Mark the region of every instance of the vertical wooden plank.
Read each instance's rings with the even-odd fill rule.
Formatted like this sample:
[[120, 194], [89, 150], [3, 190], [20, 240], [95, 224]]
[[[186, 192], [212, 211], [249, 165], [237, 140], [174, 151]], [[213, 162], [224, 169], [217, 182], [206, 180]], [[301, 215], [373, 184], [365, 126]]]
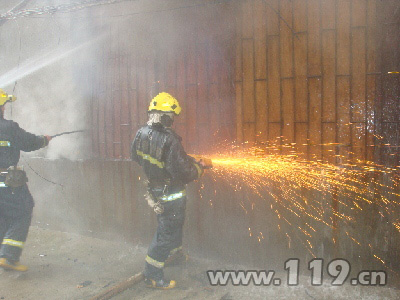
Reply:
[[307, 4], [308, 12], [308, 76], [317, 76], [321, 75], [321, 54], [320, 31], [320, 24], [321, 26], [320, 17], [320, 4], [319, 0], [308, 0]]
[[[186, 120], [187, 108], [186, 110], [187, 105], [186, 100], [186, 83], [185, 60], [185, 54], [187, 50], [186, 48], [180, 48], [177, 52], [175, 57], [177, 61], [177, 81], [176, 90], [174, 95], [179, 102], [182, 108], [181, 115], [174, 121], [180, 125], [185, 124]], [[186, 129], [181, 131], [182, 138], [186, 140]]]
[[167, 76], [166, 72], [167, 62], [167, 52], [165, 51], [161, 51], [157, 53], [156, 67], [155, 65], [156, 74], [155, 74], [157, 82], [157, 87], [156, 91], [157, 93], [166, 91], [167, 81]]
[[251, 145], [255, 143], [256, 139], [256, 133], [255, 135], [256, 129], [256, 124], [254, 123], [244, 123], [243, 126], [243, 128], [244, 142], [248, 142]]
[[254, 54], [253, 39], [243, 40], [243, 92], [243, 117], [245, 123], [250, 122], [256, 122], [255, 115], [255, 108], [254, 85]]
[[255, 85], [256, 91], [256, 127], [257, 141], [262, 142], [266, 142], [268, 139], [268, 129], [267, 106], [267, 81], [256, 81]]
[[255, 0], [254, 19], [254, 34], [255, 56], [255, 79], [266, 79], [267, 75], [267, 55], [266, 51], [267, 47], [266, 42], [267, 35], [266, 20], [266, 9], [264, 0]]
[[221, 55], [221, 51], [218, 46], [217, 41], [213, 41], [208, 44], [208, 53], [207, 57], [208, 61], [207, 67], [208, 71], [208, 82], [211, 83], [218, 84], [219, 82], [219, 74], [221, 67], [221, 61], [220, 59]]
[[148, 54], [146, 61], [146, 75], [147, 73], [146, 82], [146, 105], [147, 107], [149, 102], [158, 94], [157, 91], [157, 84], [155, 74], [155, 52]]
[[280, 6], [280, 10], [281, 18], [279, 19], [280, 35], [280, 50], [281, 72], [281, 78], [288, 78], [293, 77], [293, 38], [291, 29], [293, 25], [292, 2], [291, 0], [282, 0], [279, 2]]
[[377, 34], [376, 5], [376, 0], [368, 0], [367, 7], [367, 50], [367, 73], [371, 73], [378, 72], [377, 61], [377, 47], [378, 47], [376, 34]]
[[282, 135], [287, 142], [291, 143], [295, 142], [294, 135], [295, 130], [294, 125], [294, 79], [282, 79], [282, 119], [283, 117]]
[[97, 64], [93, 66], [93, 74], [97, 74], [95, 76], [94, 82], [92, 85], [92, 90], [91, 109], [92, 117], [91, 115], [92, 123], [91, 128], [92, 148], [92, 152], [94, 157], [98, 157], [100, 153], [99, 152], [99, 96], [100, 98], [99, 93], [97, 86], [97, 82], [99, 82], [100, 81], [97, 75], [100, 73], [96, 70], [100, 70], [100, 66], [99, 68], [100, 63], [98, 62]]
[[279, 36], [269, 36], [267, 45], [268, 47], [267, 54], [268, 52], [268, 111], [269, 109], [268, 116], [269, 122], [281, 122], [281, 112], [280, 97], [281, 99], [280, 90], [280, 71], [279, 60], [275, 59], [279, 56]]
[[352, 9], [351, 7], [352, 15], [352, 27], [366, 26], [367, 10], [367, 0], [352, 0]]
[[320, 145], [322, 141], [321, 138], [321, 103], [322, 83], [320, 78], [309, 78], [309, 134], [309, 138], [311, 146], [310, 151], [311, 158], [321, 159], [321, 147]]
[[133, 123], [136, 121], [135, 118], [135, 113], [134, 106], [137, 106], [137, 102], [133, 100], [131, 95], [132, 91], [132, 90], [136, 91], [137, 84], [136, 71], [135, 58], [135, 54], [134, 52], [127, 54], [127, 62], [126, 60], [127, 66], [126, 65], [127, 71], [127, 85], [129, 102], [129, 106], [130, 112], [129, 111], [131, 127], [133, 127]]
[[130, 128], [131, 132], [130, 138], [132, 141], [135, 136], [136, 132], [140, 125], [138, 115], [138, 104], [137, 91], [135, 90], [130, 90], [128, 91], [128, 95], [130, 102], [130, 124], [131, 124]]
[[120, 74], [120, 62], [121, 58], [119, 55], [114, 61], [114, 67], [113, 65], [114, 73], [114, 79], [112, 96], [113, 108], [113, 136], [114, 152], [113, 159], [121, 159], [121, 87], [120, 83], [121, 79]]
[[281, 123], [271, 122], [268, 125], [268, 140], [273, 143], [277, 146], [279, 146], [281, 142]]
[[305, 158], [309, 157], [308, 156], [308, 145], [307, 147], [308, 141], [308, 123], [295, 123], [295, 133], [296, 141], [295, 139], [296, 144], [296, 148], [298, 153], [300, 157]]
[[113, 59], [107, 59], [107, 63], [108, 77], [106, 94], [105, 119], [105, 132], [106, 136], [105, 140], [106, 146], [106, 158], [113, 158], [114, 154], [114, 148], [113, 141], [114, 143], [113, 132], [113, 113], [114, 109], [113, 102], [113, 73], [114, 75], [113, 68]]
[[238, 142], [242, 142], [244, 141], [243, 132], [243, 113], [242, 109], [243, 105], [242, 96], [242, 84], [241, 82], [237, 82], [235, 86], [236, 107], [236, 138]]
[[266, 19], [267, 17], [267, 31], [268, 35], [279, 35], [279, 0], [271, 0], [266, 2], [267, 6], [266, 10], [267, 14]]
[[365, 160], [365, 150], [366, 140], [365, 123], [353, 123], [351, 124], [352, 144], [352, 161], [355, 162], [359, 162], [363, 163]]
[[107, 100], [105, 107], [105, 142], [106, 158], [111, 159], [114, 157], [114, 153], [113, 132], [113, 108], [112, 97], [111, 93], [107, 93], [109, 94], [109, 98]]
[[166, 74], [166, 78], [167, 86], [176, 86], [176, 79], [177, 75], [176, 60], [173, 54], [174, 49], [168, 49], [167, 52]]
[[210, 134], [211, 134], [215, 137], [218, 133], [220, 123], [220, 105], [219, 100], [218, 85], [216, 84], [210, 84], [209, 87], [209, 101], [210, 108], [209, 106], [210, 112]]
[[350, 75], [350, 8], [351, 0], [337, 0], [336, 11], [337, 9], [337, 37], [336, 41], [337, 53], [337, 75]]
[[107, 50], [107, 42], [105, 41], [102, 46], [101, 61], [99, 62], [100, 66], [99, 82], [98, 86], [99, 94], [98, 92], [99, 101], [98, 99], [99, 109], [99, 126], [98, 130], [99, 140], [99, 158], [106, 158], [105, 139], [105, 107], [106, 99], [107, 87], [106, 83], [108, 70], [107, 69], [107, 61], [105, 57]]
[[294, 63], [295, 75], [295, 122], [308, 122], [308, 96], [307, 73], [307, 33], [302, 33], [297, 35], [297, 38], [294, 39], [294, 57], [295, 65]]
[[196, 84], [197, 82], [197, 74], [195, 60], [195, 41], [189, 41], [188, 43], [188, 47], [186, 53], [186, 59], [185, 63], [186, 71], [186, 84]]
[[198, 140], [197, 135], [197, 130], [196, 126], [197, 122], [197, 89], [196, 85], [188, 85], [186, 93], [186, 98], [187, 106], [186, 104], [187, 113], [186, 115], [187, 143], [189, 147], [187, 150], [188, 152], [193, 153], [193, 151], [197, 149], [197, 144]]
[[366, 64], [365, 33], [365, 28], [352, 28], [352, 83], [351, 87], [352, 109], [352, 122], [365, 122], [366, 106], [366, 91], [365, 87], [366, 81]]
[[374, 160], [374, 150], [375, 143], [374, 139], [375, 131], [375, 125], [377, 120], [375, 114], [375, 100], [377, 96], [377, 75], [368, 75], [367, 78], [366, 90], [367, 98], [367, 109], [366, 122], [366, 126], [367, 142], [366, 140], [367, 148], [366, 159], [370, 161]]
[[307, 31], [307, 6], [304, 0], [293, 0], [293, 10], [294, 18], [293, 29], [295, 33], [303, 32]]
[[336, 10], [335, 6], [336, 2], [335, 0], [321, 0], [321, 12], [322, 16], [321, 17], [322, 25], [322, 29], [335, 29]]
[[[230, 53], [229, 63], [224, 62], [223, 67], [223, 74], [221, 78], [220, 91], [220, 97], [222, 101], [222, 113], [225, 125], [228, 126], [229, 135], [231, 141], [235, 133], [235, 128], [236, 124], [235, 119], [236, 116], [234, 95], [235, 91], [233, 83], [232, 85], [233, 80], [231, 71], [234, 63], [234, 58]], [[227, 58], [221, 58], [227, 60]]]
[[138, 107], [137, 83], [138, 79], [136, 75], [137, 66], [136, 65], [136, 55], [132, 54], [130, 57], [128, 65], [129, 87], [128, 95], [130, 103], [130, 112], [131, 134], [131, 139], [132, 141], [140, 124], [139, 122]]
[[144, 125], [147, 120], [147, 116], [145, 115], [143, 111], [147, 112], [148, 108], [146, 104], [150, 103], [151, 98], [147, 100], [146, 89], [146, 69], [145, 58], [143, 54], [138, 52], [137, 63], [138, 70], [142, 70], [143, 71], [137, 73], [137, 95], [138, 97], [137, 102], [138, 104], [137, 109], [138, 123], [142, 126]]
[[252, 0], [243, 0], [242, 3], [242, 12], [243, 10], [242, 19], [242, 38], [253, 38], [253, 34], [254, 28], [253, 30], [254, 23], [253, 25], [254, 19], [254, 1]]
[[99, 97], [99, 113], [98, 111], [99, 117], [99, 129], [98, 127], [99, 135], [99, 154], [100, 158], [105, 158], [106, 156], [105, 141], [105, 107], [107, 102], [105, 100], [105, 95], [103, 92]]
[[[350, 78], [346, 76], [338, 76], [337, 79], [337, 110], [338, 114], [337, 118], [338, 120], [337, 124], [338, 128], [338, 143], [340, 144], [339, 151], [339, 155], [348, 157], [347, 152], [349, 148], [351, 142], [350, 127]], [[342, 163], [343, 161], [338, 160]]]
[[[206, 64], [207, 60], [206, 58], [207, 54], [207, 44], [202, 43], [197, 45], [196, 49], [197, 53], [197, 74], [198, 72], [197, 81], [197, 91], [198, 95], [197, 110], [197, 116], [198, 128], [204, 128], [205, 132], [209, 132], [209, 124], [210, 116], [208, 96], [208, 88]], [[200, 139], [201, 143], [207, 144], [205, 143], [209, 142], [205, 139]]]
[[322, 34], [322, 42], [323, 46], [322, 48], [323, 70], [323, 95], [322, 102], [323, 100], [322, 111], [322, 122], [336, 122], [336, 92], [335, 75], [336, 71], [335, 56], [335, 31], [324, 31]]
[[128, 91], [128, 82], [127, 56], [122, 56], [121, 59], [121, 67], [120, 65], [121, 73], [120, 77], [121, 79], [121, 93], [120, 91], [121, 99], [121, 146], [122, 152], [121, 154], [123, 159], [126, 159], [130, 157], [130, 144], [131, 140], [130, 135], [130, 131], [131, 126], [130, 121], [130, 109]]
[[323, 156], [323, 160], [333, 164], [336, 160], [335, 155], [335, 145], [331, 145], [329, 144], [336, 143], [336, 124], [334, 123], [323, 123], [322, 126], [322, 132]]
[[223, 79], [220, 85], [219, 90], [219, 96], [221, 103], [221, 118], [220, 123], [223, 127], [223, 138], [231, 141], [234, 134], [231, 129], [236, 126], [235, 121], [235, 106], [232, 86], [229, 83], [229, 79]]
[[242, 19], [243, 21], [242, 15], [243, 13], [242, 8], [242, 4], [241, 2], [237, 2], [236, 7], [236, 28], [235, 33], [236, 31], [235, 38], [235, 80], [238, 81], [242, 81], [243, 74], [242, 65], [242, 29], [241, 31], [242, 25]]

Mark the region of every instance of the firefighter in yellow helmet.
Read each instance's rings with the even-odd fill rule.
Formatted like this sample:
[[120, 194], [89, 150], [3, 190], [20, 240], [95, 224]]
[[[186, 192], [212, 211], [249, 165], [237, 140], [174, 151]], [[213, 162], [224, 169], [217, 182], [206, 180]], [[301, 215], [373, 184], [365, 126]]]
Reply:
[[131, 158], [143, 167], [148, 179], [148, 193], [146, 197], [149, 204], [157, 214], [158, 227], [148, 251], [145, 264], [145, 273], [147, 287], [166, 289], [175, 288], [176, 282], [172, 280], [165, 280], [163, 272], [164, 263], [169, 256], [182, 251], [182, 237], [186, 203], [186, 184], [201, 177], [203, 173], [204, 165], [187, 155], [181, 143], [181, 139], [171, 128], [175, 117], [180, 114], [181, 108], [177, 100], [168, 93], [162, 92], [152, 99], [148, 110], [149, 118], [146, 126], [139, 129], [131, 146]]
[[0, 89], [0, 244], [0, 267], [5, 269], [19, 271], [27, 271], [27, 267], [19, 263], [19, 259], [21, 255], [28, 232], [31, 221], [32, 212], [34, 204], [33, 199], [26, 184], [27, 180], [26, 174], [22, 169], [17, 167], [20, 156], [20, 151], [28, 152], [37, 150], [48, 145], [52, 137], [46, 136], [38, 136], [27, 132], [19, 127], [18, 123], [4, 119], [5, 104], [16, 100], [15, 96], [9, 95]]

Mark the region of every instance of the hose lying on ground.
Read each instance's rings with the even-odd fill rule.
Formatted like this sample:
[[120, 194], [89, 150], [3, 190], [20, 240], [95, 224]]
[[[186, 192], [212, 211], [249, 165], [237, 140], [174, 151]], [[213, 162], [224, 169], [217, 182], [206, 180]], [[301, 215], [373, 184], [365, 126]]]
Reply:
[[[144, 280], [144, 276], [143, 272], [140, 272], [124, 281], [95, 296], [89, 300], [108, 300], [117, 295], [128, 289], [141, 282]], [[180, 253], [176, 253], [175, 255], [171, 255], [165, 262], [165, 266], [171, 265], [175, 260], [182, 256], [182, 254]]]

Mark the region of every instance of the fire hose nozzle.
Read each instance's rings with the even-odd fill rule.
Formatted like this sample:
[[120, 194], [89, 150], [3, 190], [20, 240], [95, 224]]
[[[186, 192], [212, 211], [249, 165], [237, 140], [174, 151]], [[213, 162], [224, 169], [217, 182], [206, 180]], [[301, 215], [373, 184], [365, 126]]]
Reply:
[[209, 169], [213, 168], [212, 160], [210, 159], [195, 155], [191, 156], [198, 162], [202, 162], [204, 166], [204, 169]]

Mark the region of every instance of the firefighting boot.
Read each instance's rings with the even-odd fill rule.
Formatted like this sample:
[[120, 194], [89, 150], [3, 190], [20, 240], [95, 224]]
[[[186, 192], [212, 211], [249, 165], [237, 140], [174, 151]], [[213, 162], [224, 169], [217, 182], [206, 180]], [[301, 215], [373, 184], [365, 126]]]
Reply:
[[0, 267], [1, 267], [6, 270], [12, 270], [22, 272], [26, 272], [28, 269], [28, 267], [19, 263], [20, 262], [12, 262], [8, 260], [5, 258], [0, 258]]
[[176, 285], [176, 282], [173, 280], [163, 280], [165, 279], [157, 280], [157, 281], [152, 279], [146, 278], [145, 281], [145, 283], [148, 288], [161, 289], [165, 290], [169, 289], [173, 289]]

